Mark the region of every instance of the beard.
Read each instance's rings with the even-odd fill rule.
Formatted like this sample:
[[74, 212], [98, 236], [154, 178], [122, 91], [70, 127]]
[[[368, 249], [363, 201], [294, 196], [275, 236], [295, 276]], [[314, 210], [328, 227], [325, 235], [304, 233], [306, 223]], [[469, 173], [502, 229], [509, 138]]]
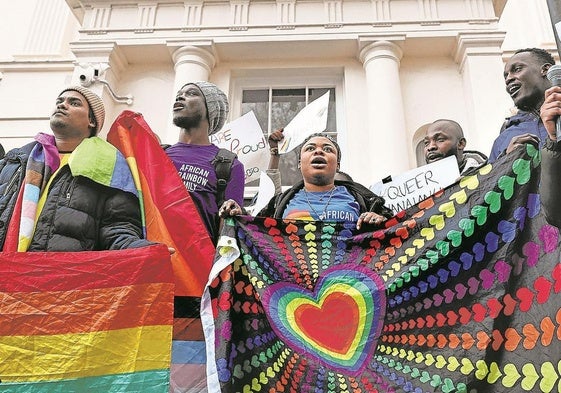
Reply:
[[189, 116], [185, 116], [177, 115], [179, 116], [174, 116], [173, 121], [174, 125], [175, 125], [180, 128], [185, 129], [189, 129], [194, 128], [199, 126], [202, 120], [202, 115], [200, 114], [195, 114], [197, 115]]
[[60, 128], [61, 129], [65, 128], [67, 124], [66, 123], [63, 119], [60, 119], [55, 117], [51, 117], [50, 122], [51, 129], [55, 128], [58, 129]]

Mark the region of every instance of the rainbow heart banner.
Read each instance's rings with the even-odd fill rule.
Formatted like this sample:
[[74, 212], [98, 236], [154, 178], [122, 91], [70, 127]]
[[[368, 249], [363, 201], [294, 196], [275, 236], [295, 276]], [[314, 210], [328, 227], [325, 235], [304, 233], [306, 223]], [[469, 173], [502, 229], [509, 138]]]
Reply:
[[486, 166], [389, 220], [382, 229], [371, 232], [357, 232], [353, 223], [311, 222], [244, 217], [227, 221], [220, 240], [216, 261], [202, 301], [202, 316], [207, 346], [209, 391], [236, 392], [456, 392], [559, 391], [561, 384], [561, 267], [559, 263], [559, 229], [547, 223], [538, 192], [541, 154], [529, 144], [504, 160]]
[[148, 247], [117, 251], [66, 253], [58, 252], [0, 253], [0, 391], [16, 393], [55, 392], [169, 392], [170, 356], [173, 316], [173, 277], [168, 249], [160, 244]]

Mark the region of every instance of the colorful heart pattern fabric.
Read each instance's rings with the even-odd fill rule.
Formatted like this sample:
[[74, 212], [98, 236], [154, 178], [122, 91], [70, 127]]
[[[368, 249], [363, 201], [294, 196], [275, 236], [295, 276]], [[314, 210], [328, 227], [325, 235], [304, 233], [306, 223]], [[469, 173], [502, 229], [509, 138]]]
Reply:
[[383, 320], [386, 304], [383, 281], [373, 271], [354, 265], [339, 265], [328, 269], [317, 282], [313, 293], [298, 285], [282, 282], [269, 286], [263, 295], [262, 302], [266, 314], [275, 333], [299, 353], [306, 353], [320, 363], [339, 371], [356, 375], [364, 368], [372, 353], [371, 348], [379, 335]]
[[354, 223], [304, 222], [245, 217], [226, 223], [213, 270], [202, 300], [202, 318], [206, 334], [208, 383], [209, 391], [236, 392], [466, 392], [561, 392], [561, 266], [558, 228], [546, 222], [538, 191], [541, 153], [529, 145], [492, 165], [488, 165], [390, 220], [379, 230], [356, 232]]

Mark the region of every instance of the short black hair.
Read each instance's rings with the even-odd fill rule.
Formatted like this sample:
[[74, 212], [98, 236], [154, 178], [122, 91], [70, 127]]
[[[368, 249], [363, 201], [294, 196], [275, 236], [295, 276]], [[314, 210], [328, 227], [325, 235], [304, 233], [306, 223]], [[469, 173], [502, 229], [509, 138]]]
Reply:
[[299, 146], [298, 150], [297, 148], [298, 161], [300, 161], [301, 157], [301, 150], [302, 148], [305, 144], [307, 142], [311, 139], [315, 137], [323, 137], [329, 140], [333, 143], [336, 148], [337, 152], [337, 164], [340, 165], [341, 157], [341, 151], [340, 147], [336, 141], [333, 137], [326, 133], [321, 132], [319, 133], [314, 133], [310, 135], [306, 138], [304, 140]]
[[514, 55], [521, 53], [526, 53], [526, 52], [530, 53], [540, 61], [544, 63], [543, 64], [547, 63], [553, 65], [555, 64], [555, 61], [552, 55], [547, 51], [543, 49], [539, 48], [523, 48], [525, 49], [520, 49], [515, 52]]

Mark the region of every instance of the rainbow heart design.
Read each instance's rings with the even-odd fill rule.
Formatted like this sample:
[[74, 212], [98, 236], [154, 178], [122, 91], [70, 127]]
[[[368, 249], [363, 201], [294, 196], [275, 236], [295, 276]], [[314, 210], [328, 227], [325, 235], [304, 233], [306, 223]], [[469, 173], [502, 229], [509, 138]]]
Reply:
[[310, 357], [321, 363], [343, 373], [358, 375], [367, 364], [374, 351], [383, 323], [386, 306], [384, 283], [375, 272], [356, 265], [339, 265], [326, 270], [320, 277], [313, 292], [294, 284], [282, 282], [270, 286], [262, 295], [262, 303], [269, 321], [275, 333], [299, 354]]

